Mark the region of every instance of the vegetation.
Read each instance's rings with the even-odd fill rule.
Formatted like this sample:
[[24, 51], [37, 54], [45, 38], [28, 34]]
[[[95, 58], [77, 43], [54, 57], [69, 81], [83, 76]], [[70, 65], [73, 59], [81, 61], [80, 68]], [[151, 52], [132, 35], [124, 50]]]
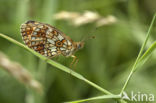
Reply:
[[[136, 93], [149, 94], [156, 95], [155, 80], [156, 82], [155, 75], [156, 71], [155, 68], [156, 64], [155, 62], [156, 56], [154, 51], [156, 46], [155, 25], [154, 26], [155, 15], [154, 17], [156, 7], [154, 1], [150, 0], [133, 0], [129, 1], [113, 0], [82, 0], [84, 1], [76, 0], [12, 0], [0, 0], [1, 7], [0, 12], [0, 50], [3, 54], [0, 53], [0, 103], [58, 103], [72, 101], [72, 103], [82, 102], [97, 103], [116, 103], [116, 101], [123, 103], [128, 102], [133, 102], [135, 101], [121, 100], [121, 95], [124, 91], [130, 95], [132, 91]], [[73, 58], [68, 58], [61, 56], [58, 58], [54, 58], [51, 60], [33, 51], [23, 44], [20, 33], [20, 25], [28, 20], [34, 20], [50, 24], [58, 28], [73, 39], [75, 41], [80, 41], [86, 37], [94, 35], [96, 38], [91, 40], [87, 40], [83, 49], [75, 53], [79, 60], [75, 68], [68, 68]], [[62, 11], [66, 11], [71, 19], [65, 19], [66, 14], [62, 14], [62, 19], [58, 19]], [[85, 20], [85, 21], [76, 25], [78, 20], [81, 21]], [[89, 18], [85, 16], [89, 14]], [[101, 24], [97, 24], [99, 20]], [[89, 11], [89, 13], [85, 12]]]

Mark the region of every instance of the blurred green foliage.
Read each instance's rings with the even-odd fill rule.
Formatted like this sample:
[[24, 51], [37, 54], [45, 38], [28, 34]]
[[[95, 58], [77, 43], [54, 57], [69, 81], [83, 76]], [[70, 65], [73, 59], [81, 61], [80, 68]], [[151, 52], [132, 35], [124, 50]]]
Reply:
[[[85, 77], [104, 88], [116, 94], [119, 93], [130, 71], [130, 67], [135, 60], [145, 37], [148, 28], [153, 15], [156, 10], [156, 1], [152, 0], [0, 0], [0, 32], [5, 34], [21, 42], [22, 41], [19, 29], [22, 23], [28, 20], [34, 20], [47, 23], [52, 25], [58, 28], [66, 34], [76, 41], [80, 41], [82, 37], [89, 34], [96, 28], [94, 23], [90, 23], [79, 27], [75, 27], [71, 25], [67, 22], [62, 20], [58, 21], [53, 20], [52, 16], [56, 13], [64, 10], [69, 11], [79, 12], [81, 13], [87, 10], [93, 11], [98, 13], [103, 16], [114, 15], [117, 19], [116, 23], [100, 27], [93, 33], [96, 37], [96, 39], [87, 41], [84, 48], [76, 53], [76, 56], [80, 59], [76, 67], [75, 71], [81, 74]], [[0, 103], [60, 103], [66, 101], [81, 99], [101, 95], [101, 93], [84, 82], [74, 78], [70, 75], [58, 70], [51, 66], [46, 64], [44, 61], [40, 60], [32, 54], [25, 50], [7, 41], [0, 37], [0, 51], [4, 52], [11, 60], [18, 62], [30, 71], [33, 76], [43, 84], [45, 91], [45, 96], [41, 96], [25, 88], [22, 84], [17, 81], [6, 72], [2, 69], [0, 69]], [[156, 53], [153, 53], [153, 56], [135, 73], [130, 82], [126, 91], [128, 92], [133, 91], [137, 93], [138, 91], [142, 93], [151, 93], [156, 95], [156, 62], [155, 64], [156, 57]], [[69, 66], [72, 60], [71, 58], [60, 57], [54, 61], [59, 62], [64, 65]], [[156, 26], [154, 25], [150, 39], [149, 46], [156, 38]], [[98, 103], [115, 103], [115, 101], [109, 100], [100, 100], [95, 102]], [[94, 101], [90, 103], [95, 103]]]

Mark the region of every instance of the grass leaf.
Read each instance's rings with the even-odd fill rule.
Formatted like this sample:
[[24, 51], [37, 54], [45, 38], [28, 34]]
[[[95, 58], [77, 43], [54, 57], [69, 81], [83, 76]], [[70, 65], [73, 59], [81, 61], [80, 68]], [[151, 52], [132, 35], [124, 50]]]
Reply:
[[67, 67], [66, 67], [63, 65], [52, 60], [48, 59], [44, 56], [43, 56], [40, 54], [29, 48], [25, 45], [9, 37], [5, 35], [0, 33], [0, 36], [17, 45], [25, 49], [26, 49], [41, 59], [46, 61], [48, 63], [55, 67], [56, 67], [61, 70], [68, 73], [73, 76], [81, 80], [82, 80], [88, 84], [92, 86], [102, 92], [106, 94], [113, 94], [111, 93], [105, 89], [104, 89], [96, 84], [88, 80], [78, 73], [75, 72]]
[[[127, 86], [129, 81], [133, 74], [136, 69], [138, 62], [139, 64], [140, 58], [146, 45], [150, 35], [151, 30], [153, 26], [156, 16], [156, 14], [154, 15], [149, 28], [147, 33], [146, 38], [141, 48], [136, 60], [132, 67], [130, 74], [129, 74], [127, 79], [120, 93], [121, 95]], [[144, 55], [143, 57], [145, 57]], [[149, 53], [148, 52], [148, 54], [149, 54]]]
[[107, 99], [114, 98], [112, 99], [121, 98], [121, 96], [119, 95], [102, 95], [104, 96], [99, 96], [86, 99], [79, 100], [67, 102], [64, 103], [77, 103], [89, 101], [94, 100]]

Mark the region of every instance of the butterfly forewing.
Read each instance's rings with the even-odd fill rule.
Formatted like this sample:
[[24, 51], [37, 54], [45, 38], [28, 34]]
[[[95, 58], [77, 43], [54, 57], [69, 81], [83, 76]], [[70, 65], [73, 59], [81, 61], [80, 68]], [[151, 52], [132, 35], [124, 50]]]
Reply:
[[21, 25], [21, 31], [22, 37], [24, 41], [25, 44], [29, 47], [33, 49], [43, 55], [49, 57], [53, 57], [61, 54], [65, 56], [70, 56], [73, 52], [75, 48], [74, 47], [74, 42], [67, 36], [57, 29], [48, 24], [46, 24], [34, 21], [27, 21], [27, 22]]

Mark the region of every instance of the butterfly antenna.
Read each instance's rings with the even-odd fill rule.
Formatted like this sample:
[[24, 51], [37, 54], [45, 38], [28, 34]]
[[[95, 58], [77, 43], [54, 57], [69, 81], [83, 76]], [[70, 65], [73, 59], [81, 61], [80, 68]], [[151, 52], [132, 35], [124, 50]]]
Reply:
[[94, 35], [90, 36], [89, 35], [89, 34], [93, 34], [98, 28], [94, 28], [94, 30], [90, 31], [92, 32], [87, 35], [88, 36], [83, 37], [82, 42], [86, 41], [90, 39], [94, 39], [96, 37]]

